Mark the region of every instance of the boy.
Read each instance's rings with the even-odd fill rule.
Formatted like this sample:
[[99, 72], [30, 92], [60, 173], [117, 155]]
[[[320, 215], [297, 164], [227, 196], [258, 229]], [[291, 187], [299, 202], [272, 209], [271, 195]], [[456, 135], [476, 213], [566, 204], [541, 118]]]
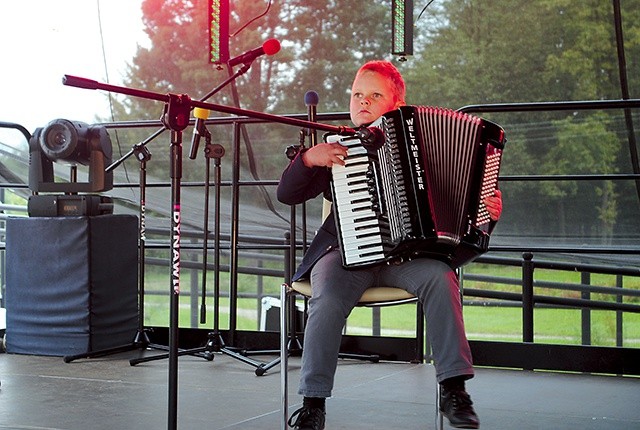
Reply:
[[[339, 250], [334, 217], [330, 214], [318, 231], [292, 280], [311, 279], [312, 295], [309, 301], [308, 317], [305, 333], [299, 394], [303, 395], [303, 407], [292, 414], [288, 424], [298, 430], [322, 430], [325, 423], [325, 398], [330, 397], [337, 365], [342, 330], [348, 316], [366, 288], [373, 286], [392, 285], [406, 290], [418, 297], [424, 308], [427, 321], [427, 335], [432, 346], [438, 382], [442, 385], [441, 410], [455, 428], [479, 428], [479, 421], [465, 388], [465, 381], [473, 376], [472, 359], [464, 328], [457, 278], [454, 271], [444, 262], [427, 258], [418, 258], [396, 265], [381, 264], [371, 267], [347, 270], [343, 267]], [[366, 126], [384, 114], [405, 104], [405, 86], [402, 76], [392, 63], [385, 61], [372, 61], [363, 65], [356, 74], [351, 90], [350, 117], [355, 126]], [[278, 199], [283, 203], [293, 205], [317, 197], [321, 192], [330, 199], [330, 167], [335, 163], [343, 165], [347, 149], [338, 143], [321, 143], [299, 153], [283, 173], [277, 192]], [[492, 219], [496, 222], [502, 210], [501, 194], [497, 190], [495, 195], [485, 200]]]

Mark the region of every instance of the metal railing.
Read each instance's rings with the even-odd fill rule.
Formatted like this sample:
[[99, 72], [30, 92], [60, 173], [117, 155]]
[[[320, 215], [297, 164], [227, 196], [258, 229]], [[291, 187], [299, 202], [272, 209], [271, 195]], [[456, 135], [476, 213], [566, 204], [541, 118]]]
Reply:
[[[607, 254], [612, 253], [640, 255], [640, 247], [631, 247], [623, 249], [601, 248], [529, 247], [525, 245], [514, 247], [493, 247], [488, 255], [478, 258], [478, 264], [522, 267], [521, 279], [506, 279], [492, 276], [464, 274], [462, 279], [465, 300], [468, 305], [506, 304], [522, 308], [522, 341], [505, 343], [476, 341], [472, 343], [477, 363], [483, 365], [507, 365], [511, 367], [530, 368], [566, 369], [566, 363], [556, 364], [550, 359], [532, 363], [530, 357], [542, 347], [554, 352], [555, 345], [536, 345], [534, 333], [534, 309], [542, 307], [572, 308], [581, 310], [581, 347], [588, 348], [591, 343], [590, 314], [592, 310], [604, 310], [616, 312], [616, 352], [602, 347], [596, 351], [582, 349], [573, 352], [588, 357], [601, 354], [587, 363], [582, 360], [579, 365], [567, 370], [636, 374], [640, 374], [639, 348], [626, 348], [623, 343], [624, 320], [621, 316], [626, 313], [640, 314], [640, 305], [623, 301], [640, 297], [640, 291], [623, 288], [625, 279], [640, 277], [640, 269], [601, 265], [579, 264], [534, 259], [536, 253], [547, 255], [557, 253]], [[228, 264], [220, 269], [229, 273], [228, 297], [231, 303], [229, 326], [229, 337], [232, 344], [237, 328], [237, 301], [239, 297], [250, 297], [260, 301], [265, 292], [257, 285], [254, 293], [240, 294], [238, 290], [238, 274], [254, 275], [259, 285], [264, 277], [282, 279], [287, 277], [287, 262], [283, 262], [282, 269], [266, 269], [258, 261], [284, 259], [287, 243], [278, 238], [241, 237], [237, 228], [240, 193], [240, 187], [269, 184], [273, 185], [273, 181], [254, 181], [240, 180], [238, 159], [234, 157], [232, 178], [220, 185], [231, 189], [232, 199], [231, 205], [232, 217], [231, 234], [222, 238], [223, 257], [228, 258]], [[460, 109], [467, 112], [513, 112], [594, 109], [638, 109], [640, 100], [601, 101], [485, 105], [468, 106]], [[502, 181], [588, 180], [593, 179], [640, 180], [639, 174], [620, 175], [567, 175], [553, 177], [533, 175], [501, 177]], [[208, 119], [207, 124], [221, 125], [225, 124], [233, 126], [233, 156], [240, 154], [241, 126], [262, 122], [251, 118], [225, 117]], [[583, 282], [574, 285], [534, 280], [537, 269], [580, 272]], [[520, 292], [507, 292], [465, 287], [466, 283], [475, 281], [514, 286], [519, 283], [521, 288]], [[603, 273], [615, 275], [619, 281], [617, 287], [601, 287], [590, 285], [590, 274]], [[161, 238], [146, 244], [146, 250], [169, 249], [168, 231], [156, 230], [147, 232], [159, 234]], [[144, 122], [106, 123], [106, 127], [116, 129], [154, 127], [158, 122]], [[579, 292], [581, 297], [575, 298], [536, 294], [537, 288]], [[199, 250], [203, 233], [195, 231], [184, 235], [194, 241], [183, 248]], [[318, 121], [342, 121], [349, 117], [346, 113], [318, 114]], [[152, 266], [169, 266], [169, 259], [145, 255], [145, 261]], [[185, 259], [180, 263], [195, 274], [203, 269], [199, 261]], [[611, 354], [617, 359], [618, 366], [597, 366], [604, 359], [602, 354]], [[494, 251], [498, 253], [521, 253], [521, 258], [492, 257]], [[197, 325], [195, 300], [191, 300], [191, 325]], [[591, 294], [606, 294], [616, 300], [594, 300]], [[25, 184], [0, 184], [1, 189], [24, 188]], [[240, 266], [239, 260], [255, 259], [255, 266]], [[135, 188], [140, 185], [132, 181], [114, 186]], [[0, 210], [21, 210], [17, 205], [4, 205]], [[297, 253], [302, 251], [304, 244], [300, 241], [293, 246]], [[205, 183], [195, 182], [184, 186], [202, 187]], [[170, 183], [155, 183], [153, 187], [169, 187]], [[273, 250], [272, 254], [256, 253], [267, 249]], [[304, 119], [305, 115], [290, 115], [295, 118]], [[149, 291], [150, 294], [163, 294], [162, 291]], [[512, 357], [505, 362], [505, 352]], [[0, 269], [5, 276], [4, 265]], [[213, 270], [212, 266], [207, 266], [206, 270]]]

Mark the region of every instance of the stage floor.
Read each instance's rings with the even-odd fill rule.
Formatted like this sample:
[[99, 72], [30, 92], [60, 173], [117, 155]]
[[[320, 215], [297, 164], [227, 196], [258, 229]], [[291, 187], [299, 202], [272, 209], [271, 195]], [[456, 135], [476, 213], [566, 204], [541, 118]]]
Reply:
[[[156, 361], [130, 366], [128, 359], [143, 354], [155, 354], [157, 351], [133, 352], [64, 363], [62, 358], [8, 354], [0, 354], [0, 429], [62, 429], [67, 430], [160, 429], [168, 427], [168, 360]], [[495, 430], [560, 429], [635, 429], [640, 429], [640, 378], [635, 378], [478, 368], [476, 377], [467, 386], [481, 421], [481, 428]], [[266, 429], [273, 430], [281, 428], [280, 366], [276, 366], [262, 376], [255, 376], [254, 367], [223, 354], [216, 354], [213, 362], [190, 356], [180, 357], [178, 383], [178, 429]], [[390, 362], [372, 363], [341, 359], [334, 396], [327, 403], [327, 429], [436, 429], [434, 368], [430, 365]], [[289, 363], [289, 412], [299, 407], [300, 398], [296, 393], [300, 359], [294, 356]], [[273, 356], [259, 357], [269, 362]]]

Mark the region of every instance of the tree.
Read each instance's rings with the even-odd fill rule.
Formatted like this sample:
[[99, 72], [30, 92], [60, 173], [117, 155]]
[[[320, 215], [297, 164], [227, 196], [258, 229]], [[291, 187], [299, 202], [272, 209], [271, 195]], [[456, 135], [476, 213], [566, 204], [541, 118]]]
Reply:
[[348, 94], [355, 71], [365, 60], [384, 58], [390, 58], [390, 43], [381, 43], [381, 40], [389, 41], [391, 32], [389, 6], [388, 1], [377, 0], [366, 2], [355, 2], [347, 0], [331, 0], [320, 2], [305, 0], [290, 0], [284, 2], [281, 14], [283, 32], [288, 52], [292, 53], [288, 65], [287, 78], [279, 81], [277, 87], [278, 93], [291, 95], [287, 97], [281, 97], [275, 105], [275, 110], [281, 112], [299, 111], [304, 108], [303, 97], [306, 91], [313, 90], [319, 93], [321, 106], [324, 111], [345, 111], [348, 106]]
[[[234, 82], [239, 97], [234, 99], [229, 86], [208, 101], [268, 113], [294, 113], [304, 110], [304, 93], [309, 90], [316, 90], [320, 95], [319, 111], [347, 110], [348, 92], [354, 72], [364, 59], [380, 58], [390, 51], [390, 47], [379, 43], [380, 39], [391, 40], [384, 34], [390, 34], [390, 13], [387, 1], [359, 2], [340, 0], [317, 2], [310, 0], [289, 0], [281, 2], [231, 2], [230, 25], [230, 52], [234, 56], [260, 45], [269, 38], [278, 38], [282, 44], [282, 50], [273, 56], [263, 56], [253, 62], [249, 71]], [[208, 63], [207, 0], [144, 0], [143, 5], [144, 24], [151, 43], [149, 48], [140, 47], [127, 72], [124, 85], [161, 93], [185, 93], [198, 100], [230, 76], [226, 67], [218, 68]], [[158, 102], [134, 98], [125, 98], [115, 105], [116, 119], [159, 119], [163, 109]], [[282, 134], [281, 128], [261, 128], [246, 139], [248, 144], [259, 135], [271, 142], [266, 150], [282, 154], [284, 140], [291, 143], [291, 137]], [[272, 174], [283, 167], [274, 164]], [[251, 159], [242, 162], [250, 165]]]
[[[457, 108], [471, 104], [620, 98], [611, 2], [596, 1], [542, 0], [535, 2], [523, 0], [445, 0], [431, 4], [414, 27], [415, 55], [399, 65], [408, 83], [408, 104], [427, 104]], [[305, 91], [314, 90], [321, 96], [318, 111], [345, 111], [354, 70], [365, 60], [391, 57], [390, 1], [386, 0], [357, 1], [341, 0], [284, 0], [276, 2], [231, 2], [231, 52], [233, 56], [260, 45], [266, 38], [277, 37], [283, 44], [278, 55], [260, 57], [236, 83], [240, 97], [235, 101], [228, 90], [215, 95], [212, 101], [270, 113], [302, 112]], [[515, 113], [485, 115], [506, 128], [508, 141], [503, 164], [503, 174], [561, 174], [574, 165], [575, 153], [580, 153], [580, 172], [629, 172], [629, 157], [623, 150], [619, 136], [624, 135], [615, 111], [600, 115], [586, 112]], [[129, 69], [127, 85], [155, 91], [187, 93], [199, 99], [229, 75], [225, 67], [219, 70], [207, 63], [206, 0], [145, 0], [143, 7], [151, 48], [140, 48]], [[592, 213], [597, 206], [598, 231], [610, 233], [616, 229], [617, 220], [632, 218], [617, 199], [629, 199], [619, 183], [583, 188], [575, 182], [556, 187], [526, 182], [509, 183], [508, 210], [515, 215], [511, 225], [501, 221], [501, 228], [517, 231], [523, 227], [517, 220], [524, 219], [542, 233], [549, 231], [554, 220], [569, 216], [560, 209], [550, 216], [544, 211], [531, 211], [530, 201], [560, 208], [567, 202], [583, 207], [579, 214]], [[286, 161], [280, 155], [287, 144], [295, 143], [297, 131], [289, 127], [252, 127], [245, 141], [260, 144], [261, 162], [250, 169], [272, 177], [278, 174]], [[633, 77], [640, 76], [640, 0], [629, 0], [622, 5], [631, 94], [639, 94], [640, 82]], [[161, 112], [157, 102], [127, 99], [119, 107], [120, 119], [158, 118]], [[599, 149], [585, 132], [596, 131], [606, 138], [598, 142]], [[572, 222], [557, 230], [568, 235]], [[251, 167], [253, 160], [246, 158], [242, 163]], [[572, 195], [582, 200], [573, 202]]]
[[[619, 139], [609, 128], [610, 115], [599, 112], [583, 118], [570, 117], [553, 123], [557, 128], [558, 143], [543, 157], [543, 168], [548, 175], [587, 174], [599, 173], [604, 174], [618, 173], [615, 164]], [[594, 225], [596, 232], [606, 238], [611, 238], [617, 215], [616, 194], [612, 181], [604, 181], [600, 184], [582, 183], [574, 181], [546, 182], [541, 186], [547, 196], [552, 196], [561, 209], [557, 212], [563, 217], [559, 219], [559, 232], [566, 234], [568, 229], [564, 221], [563, 204], [568, 200], [580, 198], [593, 192], [599, 199], [594, 201], [599, 204], [585, 212], [580, 217], [574, 218], [574, 224]], [[599, 227], [593, 224], [592, 219], [597, 219], [601, 222]], [[566, 157], [570, 153], [572, 157]]]
[[[338, 0], [316, 2], [309, 0], [291, 0], [271, 3], [265, 15], [245, 28], [244, 25], [264, 12], [267, 2], [231, 2], [230, 47], [232, 57], [260, 45], [268, 38], [281, 39], [282, 50], [274, 56], [264, 56], [254, 62], [248, 73], [236, 82], [245, 108], [261, 111], [284, 112], [299, 111], [303, 106], [303, 95], [312, 88], [321, 94], [321, 100], [326, 101], [328, 110], [344, 109], [346, 96], [355, 70], [364, 59], [389, 57], [390, 47], [379, 43], [385, 34], [390, 34], [390, 16], [387, 1], [357, 2]], [[127, 72], [125, 84], [153, 91], [186, 93], [195, 98], [207, 94], [212, 87], [228, 76], [224, 67], [218, 69], [208, 63], [207, 0], [144, 0], [143, 9], [146, 32], [151, 42], [150, 49], [140, 47]], [[119, 114], [132, 116], [149, 115], [148, 104], [135, 100], [125, 104]], [[231, 100], [226, 92], [216, 97], [219, 102], [227, 103]]]
[[[582, 2], [564, 0], [547, 0], [538, 2], [493, 0], [488, 1], [451, 0], [430, 11], [432, 30], [428, 33], [412, 68], [406, 74], [408, 85], [412, 89], [408, 102], [414, 104], [432, 104], [456, 108], [471, 104], [514, 102], [615, 99], [620, 98], [612, 3], [593, 0]], [[605, 114], [583, 111], [487, 115], [506, 128], [508, 141], [504, 156], [503, 174], [533, 174], [610, 173], [629, 170], [628, 157], [621, 157], [624, 140], [620, 139], [620, 121], [612, 120], [621, 113], [612, 111]], [[550, 232], [553, 225], [558, 235], [593, 233], [594, 229], [609, 237], [620, 215], [617, 199], [622, 194], [617, 188], [621, 185], [608, 183], [592, 187], [576, 182], [533, 183], [525, 182], [509, 183], [509, 192], [527, 199], [510, 201], [511, 194], [506, 195], [508, 210], [518, 215], [510, 219], [526, 219], [528, 228], [535, 226], [539, 232]], [[638, 20], [639, 2], [633, 1], [622, 4], [629, 77], [638, 72]], [[555, 212], [531, 210], [531, 201], [538, 201], [542, 207], [557, 207]], [[583, 227], [587, 214], [601, 223], [599, 228]], [[631, 94], [638, 93], [640, 82], [632, 80]], [[509, 226], [502, 222], [501, 227], [517, 231], [522, 227], [515, 223]], [[571, 219], [565, 211], [572, 204]]]

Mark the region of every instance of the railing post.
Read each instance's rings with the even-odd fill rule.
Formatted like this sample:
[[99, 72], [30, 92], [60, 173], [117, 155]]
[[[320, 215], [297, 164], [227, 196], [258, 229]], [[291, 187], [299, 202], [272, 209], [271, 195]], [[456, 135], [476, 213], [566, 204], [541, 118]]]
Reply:
[[523, 318], [522, 322], [523, 326], [523, 342], [527, 343], [532, 343], [534, 340], [534, 309], [533, 288], [534, 280], [533, 282], [534, 265], [532, 260], [534, 255], [530, 252], [525, 252], [523, 255], [522, 272], [522, 286], [523, 290], [522, 295], [522, 306]]
[[[582, 341], [582, 345], [591, 345], [591, 310], [587, 308], [582, 308], [581, 313], [581, 323]], [[591, 286], [591, 274], [588, 272], [581, 272], [581, 284], [584, 286]], [[590, 291], [583, 290], [581, 294], [581, 298], [585, 300], [591, 300], [591, 295]]]
[[292, 244], [291, 239], [291, 234], [288, 230], [284, 234], [284, 262], [283, 266], [284, 272], [284, 279], [285, 283], [290, 284], [291, 282], [291, 274], [292, 276], [291, 263], [292, 259], [291, 256], [292, 252], [296, 252], [291, 249]]
[[[623, 346], [623, 311], [616, 311], [616, 346], [621, 347]], [[623, 275], [616, 275], [616, 286], [622, 290], [623, 286]], [[616, 296], [616, 302], [620, 304], [623, 303], [623, 296], [620, 294]]]
[[[256, 298], [257, 315], [262, 315], [263, 310], [262, 307], [262, 300], [264, 296], [264, 280], [262, 275], [258, 273], [256, 281], [257, 281], [256, 290], [257, 291]], [[256, 265], [258, 269], [263, 267], [263, 259], [256, 259]], [[260, 324], [259, 317], [257, 322], [258, 326], [258, 331]]]
[[381, 311], [380, 307], [373, 307], [371, 308], [372, 314], [372, 335], [375, 336], [380, 336], [381, 334]]
[[[190, 279], [190, 290], [189, 294], [190, 306], [190, 328], [199, 328], [199, 313], [198, 309], [199, 301], [198, 292], [200, 271], [195, 268], [189, 269]], [[193, 256], [195, 261], [199, 261], [199, 256], [194, 252], [184, 252], [188, 256]], [[206, 276], [206, 270], [204, 267], [202, 276]], [[195, 239], [191, 238], [191, 243], [195, 243]]]
[[189, 269], [190, 277], [190, 290], [189, 295], [190, 307], [189, 305], [190, 313], [190, 328], [198, 328], [199, 324], [199, 314], [198, 307], [199, 303], [198, 298], [198, 275], [199, 273], [197, 269]]

